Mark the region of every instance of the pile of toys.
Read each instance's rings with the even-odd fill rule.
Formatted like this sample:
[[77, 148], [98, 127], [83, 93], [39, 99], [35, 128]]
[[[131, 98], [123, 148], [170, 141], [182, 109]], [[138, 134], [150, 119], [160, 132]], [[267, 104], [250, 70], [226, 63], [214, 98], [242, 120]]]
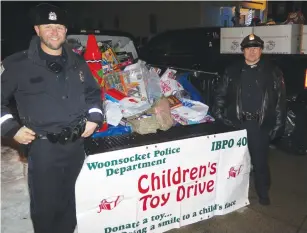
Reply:
[[86, 48], [81, 52], [77, 52], [83, 55], [94, 77], [101, 88], [101, 96], [104, 101], [105, 122], [104, 125], [93, 137], [100, 137], [135, 132], [142, 134], [154, 133], [158, 130], [167, 130], [177, 124], [184, 125], [204, 123], [215, 121], [208, 113], [209, 107], [203, 103], [200, 93], [187, 81], [186, 74], [177, 74], [177, 70], [168, 69], [161, 75], [162, 71], [158, 68], [149, 66], [145, 62], [140, 60], [134, 64], [132, 59], [123, 60], [118, 58], [111, 45], [111, 42], [102, 44], [97, 42], [94, 35], [89, 35]]

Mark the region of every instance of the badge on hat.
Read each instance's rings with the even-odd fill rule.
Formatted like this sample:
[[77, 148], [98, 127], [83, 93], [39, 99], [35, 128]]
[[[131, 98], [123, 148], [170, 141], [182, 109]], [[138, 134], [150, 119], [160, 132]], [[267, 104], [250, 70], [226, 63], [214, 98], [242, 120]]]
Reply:
[[249, 35], [249, 40], [254, 40], [255, 38], [253, 34]]
[[55, 21], [56, 19], [57, 21], [57, 14], [56, 16], [55, 12], [50, 12], [49, 15], [49, 20]]

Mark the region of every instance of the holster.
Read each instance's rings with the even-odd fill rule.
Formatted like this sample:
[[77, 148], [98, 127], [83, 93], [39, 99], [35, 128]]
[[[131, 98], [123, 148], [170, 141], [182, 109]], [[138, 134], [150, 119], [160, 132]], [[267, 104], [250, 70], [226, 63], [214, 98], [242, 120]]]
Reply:
[[78, 124], [73, 127], [69, 127], [63, 128], [61, 132], [58, 137], [58, 142], [61, 144], [65, 144], [68, 142], [74, 142], [81, 137], [82, 133], [84, 132], [86, 123], [86, 119], [84, 118], [82, 118], [78, 123]]
[[54, 133], [48, 132], [46, 135], [46, 137], [50, 142], [55, 143], [59, 142], [59, 143], [64, 145], [65, 144], [69, 142], [74, 142], [81, 137], [81, 136], [85, 129], [86, 122], [86, 118], [82, 118], [75, 126], [71, 126], [63, 128], [60, 133]]

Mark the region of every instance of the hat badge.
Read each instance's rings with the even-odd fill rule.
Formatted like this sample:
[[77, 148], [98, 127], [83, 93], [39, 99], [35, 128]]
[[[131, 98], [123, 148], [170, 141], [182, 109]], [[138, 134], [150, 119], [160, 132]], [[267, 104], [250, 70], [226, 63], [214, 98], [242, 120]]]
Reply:
[[57, 20], [57, 14], [56, 16], [55, 12], [50, 12], [49, 15], [49, 20]]
[[253, 34], [252, 33], [249, 37], [249, 40], [254, 40], [255, 38]]

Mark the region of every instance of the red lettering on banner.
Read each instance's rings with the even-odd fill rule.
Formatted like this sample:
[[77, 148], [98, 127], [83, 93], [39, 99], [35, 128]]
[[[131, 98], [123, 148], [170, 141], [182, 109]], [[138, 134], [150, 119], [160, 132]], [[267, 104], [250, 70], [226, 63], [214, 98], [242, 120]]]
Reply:
[[195, 180], [197, 177], [197, 168], [195, 167], [194, 166], [191, 170], [191, 175], [190, 173], [191, 180]]
[[195, 184], [187, 186], [182, 185], [178, 187], [177, 191], [176, 200], [177, 202], [181, 202], [182, 200], [187, 199], [193, 196], [197, 196], [202, 194], [205, 192], [211, 193], [214, 189], [214, 181], [212, 180], [209, 181], [205, 181], [201, 183], [198, 183], [198, 181], [195, 181]]
[[175, 185], [177, 185], [181, 183], [181, 174], [180, 176], [181, 172], [181, 168], [179, 166], [177, 170], [178, 171], [175, 171], [172, 177], [172, 183]]
[[[143, 175], [139, 177], [138, 184], [138, 189], [141, 194], [148, 194], [140, 198], [143, 205], [142, 209], [145, 211], [149, 208], [157, 208], [158, 206], [162, 206], [166, 204], [170, 197], [170, 193], [154, 196], [146, 193], [153, 191], [157, 191], [169, 187], [180, 185], [177, 190], [176, 198], [177, 202], [179, 202], [187, 198], [200, 195], [206, 192], [209, 193], [214, 190], [214, 180], [204, 181], [199, 184], [199, 179], [200, 179], [208, 175], [212, 175], [216, 174], [217, 168], [216, 169], [217, 163], [210, 163], [209, 161], [208, 165], [202, 165], [198, 167], [194, 167], [187, 169], [183, 169], [178, 166], [174, 172], [170, 169], [162, 171], [162, 174], [152, 173], [149, 175]], [[185, 185], [183, 184], [190, 181], [195, 181], [195, 184], [189, 185]]]
[[143, 179], [148, 179], [148, 175], [143, 175], [139, 178], [138, 183], [138, 189], [140, 193], [145, 194], [149, 191], [149, 186], [145, 189], [143, 189], [141, 183]]
[[145, 211], [148, 209], [148, 204], [152, 209], [157, 208], [160, 204], [160, 206], [164, 206], [168, 201], [170, 197], [170, 193], [166, 193], [168, 194], [163, 194], [160, 196], [147, 195], [140, 198], [140, 201], [144, 201], [143, 202], [142, 208], [144, 212]]
[[216, 163], [213, 163], [210, 168], [211, 168], [210, 173], [210, 175], [212, 175], [216, 173]]
[[[207, 167], [208, 166], [204, 165], [199, 167], [194, 167], [190, 169], [183, 169], [182, 171], [181, 167], [177, 167], [176, 171], [172, 173], [171, 169], [166, 170], [168, 171], [163, 170], [161, 175], [155, 174], [157, 173], [152, 173], [150, 177], [150, 182], [149, 180], [150, 185], [145, 189], [142, 185], [143, 181], [148, 181], [148, 175], [143, 175], [139, 178], [138, 183], [138, 188], [140, 193], [145, 194], [150, 191], [154, 191], [162, 189], [183, 183], [189, 180], [195, 180], [206, 176], [207, 174]], [[211, 165], [211, 169], [210, 174], [215, 174], [216, 170], [216, 163], [215, 163]]]

